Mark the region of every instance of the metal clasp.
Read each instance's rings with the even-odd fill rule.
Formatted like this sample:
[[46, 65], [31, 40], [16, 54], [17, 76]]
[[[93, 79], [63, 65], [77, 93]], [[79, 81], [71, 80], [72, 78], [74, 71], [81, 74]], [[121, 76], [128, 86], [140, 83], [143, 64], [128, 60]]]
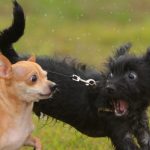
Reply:
[[91, 79], [85, 80], [74, 74], [72, 76], [72, 80], [73, 80], [77, 82], [81, 82], [85, 83], [86, 87], [87, 86], [91, 85], [89, 86], [95, 86], [96, 85], [96, 81], [93, 79]]

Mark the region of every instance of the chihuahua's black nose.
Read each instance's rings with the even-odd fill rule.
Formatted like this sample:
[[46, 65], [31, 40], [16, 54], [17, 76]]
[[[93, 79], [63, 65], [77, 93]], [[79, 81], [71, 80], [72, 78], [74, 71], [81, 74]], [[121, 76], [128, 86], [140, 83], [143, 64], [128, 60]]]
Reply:
[[58, 87], [58, 85], [56, 84], [54, 84], [50, 86], [52, 92], [56, 90]]
[[113, 94], [114, 93], [116, 89], [114, 85], [110, 84], [106, 86], [106, 89], [109, 94]]

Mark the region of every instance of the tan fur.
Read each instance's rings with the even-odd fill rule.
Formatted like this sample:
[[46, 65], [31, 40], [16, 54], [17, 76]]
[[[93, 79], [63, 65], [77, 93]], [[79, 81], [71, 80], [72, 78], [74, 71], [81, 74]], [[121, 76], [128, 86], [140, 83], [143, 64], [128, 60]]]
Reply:
[[[50, 85], [51, 87], [54, 83], [52, 82], [47, 80], [47, 74], [39, 65], [34, 62], [35, 58], [31, 58], [27, 61], [21, 61], [15, 64], [11, 65], [11, 64], [7, 58], [0, 54], [0, 121], [0, 150], [16, 150], [20, 149], [23, 145], [30, 146], [34, 147], [37, 150], [42, 150], [41, 145], [39, 139], [35, 138], [34, 139], [31, 135], [32, 131], [34, 128], [32, 121], [32, 112], [33, 102], [37, 101], [40, 99], [44, 99], [48, 98], [51, 94]], [[38, 76], [37, 77], [37, 81], [33, 82], [33, 79], [32, 81], [34, 75]]]

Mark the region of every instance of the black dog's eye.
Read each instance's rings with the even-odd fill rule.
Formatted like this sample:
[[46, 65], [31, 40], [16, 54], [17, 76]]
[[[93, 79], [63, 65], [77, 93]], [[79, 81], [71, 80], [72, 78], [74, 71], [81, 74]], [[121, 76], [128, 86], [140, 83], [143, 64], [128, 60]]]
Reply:
[[113, 73], [110, 73], [108, 76], [109, 79], [113, 78]]
[[31, 81], [34, 82], [36, 82], [38, 78], [37, 79], [37, 75], [32, 75], [31, 77]]
[[131, 72], [128, 74], [128, 78], [131, 80], [135, 80], [137, 78], [137, 74], [133, 72]]

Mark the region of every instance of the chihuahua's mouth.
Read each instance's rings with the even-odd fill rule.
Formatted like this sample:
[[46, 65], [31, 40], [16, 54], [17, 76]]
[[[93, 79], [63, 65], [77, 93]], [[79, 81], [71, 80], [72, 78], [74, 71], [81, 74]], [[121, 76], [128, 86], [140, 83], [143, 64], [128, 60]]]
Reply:
[[59, 92], [59, 89], [57, 87], [56, 89], [46, 94], [39, 93], [39, 96], [43, 99], [52, 98], [55, 93]]
[[115, 115], [120, 117], [121, 116], [127, 115], [128, 113], [128, 104], [125, 100], [119, 99], [121, 100], [113, 101], [114, 109], [114, 111]]
[[51, 92], [47, 94], [41, 94], [40, 92], [40, 95], [39, 93], [40, 97], [44, 98], [48, 98], [52, 96], [52, 93]]

